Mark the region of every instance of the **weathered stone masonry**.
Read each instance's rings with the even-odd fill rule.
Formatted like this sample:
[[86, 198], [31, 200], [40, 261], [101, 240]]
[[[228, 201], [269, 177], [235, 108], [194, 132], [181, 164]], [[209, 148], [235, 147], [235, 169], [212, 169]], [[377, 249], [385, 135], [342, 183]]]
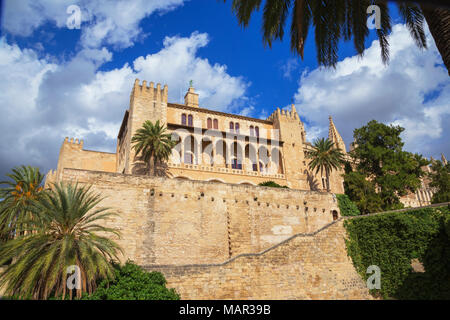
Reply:
[[313, 234], [302, 234], [296, 235], [275, 246], [257, 254], [244, 254], [221, 264], [209, 265], [165, 266], [145, 266], [148, 271], [159, 271], [163, 273], [168, 281], [168, 286], [176, 289], [183, 299], [371, 299], [364, 282], [354, 269], [352, 263], [346, 253], [344, 238], [345, 232], [342, 221], [338, 221]]
[[62, 180], [91, 185], [93, 191], [101, 194], [106, 199], [99, 205], [111, 208], [119, 214], [105, 225], [120, 229], [122, 235], [118, 242], [124, 250], [123, 260], [130, 259], [150, 270], [158, 270], [164, 273], [168, 281], [168, 286], [176, 289], [184, 299], [368, 299], [367, 291], [347, 256], [344, 241], [345, 231], [341, 222], [333, 222], [332, 210], [339, 211], [335, 198], [329, 193], [182, 180], [73, 169], [63, 169]]
[[241, 253], [256, 253], [282, 241], [295, 234], [312, 232], [333, 221], [333, 211], [339, 212], [335, 197], [329, 193], [228, 184], [198, 181], [181, 180], [73, 169], [63, 169], [62, 180], [92, 185], [92, 190], [99, 193], [105, 198], [101, 205], [112, 208], [119, 214], [108, 224], [122, 231], [122, 239], [118, 240], [128, 257], [140, 264], [154, 264], [220, 263]]

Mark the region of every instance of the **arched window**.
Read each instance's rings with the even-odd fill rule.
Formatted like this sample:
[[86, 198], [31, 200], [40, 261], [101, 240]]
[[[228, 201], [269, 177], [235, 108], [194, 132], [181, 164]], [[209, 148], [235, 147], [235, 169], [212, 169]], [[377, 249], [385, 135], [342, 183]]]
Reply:
[[254, 127], [252, 126], [250, 126], [250, 136], [254, 136]]
[[212, 120], [213, 119], [209, 118], [207, 120], [207, 128], [210, 129], [212, 128]]
[[234, 123], [232, 122], [231, 121], [229, 125], [230, 131], [231, 132], [235, 131], [234, 130]]
[[187, 164], [193, 164], [193, 153], [190, 151], [185, 151], [184, 158], [184, 163]]
[[338, 218], [338, 212], [335, 210], [332, 211], [333, 220], [337, 220]]
[[260, 161], [259, 164], [261, 174], [262, 173], [266, 172], [265, 171], [265, 167], [263, 163], [263, 162]]
[[181, 123], [182, 125], [186, 125], [186, 114], [182, 114], [181, 117]]
[[257, 126], [256, 125], [255, 130], [256, 137], [259, 137], [259, 127]]
[[238, 133], [239, 133], [240, 126], [239, 123], [235, 123], [235, 132]]
[[192, 128], [193, 124], [193, 116], [192, 115], [188, 115], [188, 126], [191, 126]]
[[214, 119], [213, 122], [214, 129], [218, 129], [218, 120], [216, 119]]
[[232, 168], [242, 170], [242, 162], [243, 158], [242, 149], [240, 145], [238, 143], [234, 142], [231, 147], [230, 152], [231, 150], [232, 162]]

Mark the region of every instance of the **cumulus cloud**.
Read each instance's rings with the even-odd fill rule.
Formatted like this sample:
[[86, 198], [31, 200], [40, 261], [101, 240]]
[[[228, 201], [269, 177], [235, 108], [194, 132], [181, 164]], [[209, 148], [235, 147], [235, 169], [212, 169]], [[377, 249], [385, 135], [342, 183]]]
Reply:
[[240, 98], [242, 98], [248, 85], [241, 77], [234, 77], [228, 74], [226, 65], [211, 64], [208, 59], [197, 57], [196, 53], [199, 48], [206, 46], [209, 40], [207, 34], [194, 32], [189, 38], [171, 37], [166, 37], [164, 41], [164, 49], [157, 53], [137, 58], [134, 62], [134, 69], [138, 78], [143, 79], [157, 80], [163, 83], [169, 84], [169, 99], [178, 102], [183, 99], [189, 81], [192, 80], [199, 96], [201, 106], [222, 111], [233, 109]]
[[353, 129], [360, 127], [372, 119], [389, 124], [398, 124], [406, 128], [403, 134], [406, 150], [422, 153], [427, 156], [437, 156], [442, 152], [450, 155], [450, 146], [448, 142], [448, 130], [450, 122], [450, 80], [429, 31], [427, 34], [429, 49], [422, 51], [415, 46], [406, 27], [399, 24], [394, 26], [390, 39], [391, 62], [388, 66], [384, 66], [379, 55], [379, 42], [374, 40], [362, 59], [356, 56], [349, 57], [339, 62], [335, 70], [318, 68], [312, 71], [305, 71], [300, 78], [298, 91], [295, 95], [296, 108], [307, 121], [309, 130], [315, 136], [326, 136], [328, 129], [328, 115], [332, 115], [339, 131], [348, 145], [353, 139]]
[[76, 5], [80, 8], [82, 21], [81, 30], [81, 44], [88, 48], [96, 48], [106, 45], [111, 45], [117, 48], [124, 48], [132, 46], [135, 41], [145, 35], [139, 25], [141, 20], [157, 12], [163, 13], [174, 9], [183, 4], [184, 0], [136, 0], [132, 2], [128, 0], [119, 0], [115, 1], [105, 0], [92, 1], [86, 0], [6, 0], [3, 9], [3, 28], [12, 35], [29, 36], [38, 28], [47, 23], [52, 23], [59, 28], [65, 28], [69, 15], [66, 10], [71, 5]]
[[181, 91], [183, 97], [191, 78], [200, 96], [200, 106], [225, 111], [234, 111], [240, 100], [245, 100], [245, 92], [248, 85], [243, 79], [229, 75], [224, 65], [213, 64], [197, 55], [197, 49], [208, 45], [208, 34], [194, 33], [189, 37], [167, 37], [164, 41], [164, 47], [158, 52], [137, 58], [134, 62], [112, 70], [104, 71], [98, 70], [102, 65], [113, 58], [112, 53], [105, 48], [97, 49], [82, 49], [69, 61], [56, 63], [51, 59], [40, 59], [33, 49], [20, 48], [14, 44], [8, 44], [3, 37], [0, 43], [0, 100], [3, 115], [0, 119], [0, 132], [2, 139], [0, 146], [0, 176], [13, 166], [24, 163], [41, 167], [44, 171], [55, 167], [60, 146], [65, 136], [69, 136], [84, 139], [86, 148], [114, 152], [117, 133], [124, 113], [129, 105], [129, 96], [135, 78], [168, 84], [169, 88], [169, 101], [177, 102]]

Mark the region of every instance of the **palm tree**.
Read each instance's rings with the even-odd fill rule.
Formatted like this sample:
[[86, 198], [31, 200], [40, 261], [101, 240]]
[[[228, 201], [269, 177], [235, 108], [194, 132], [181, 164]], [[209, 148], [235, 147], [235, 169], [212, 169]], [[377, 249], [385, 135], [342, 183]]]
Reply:
[[[104, 226], [100, 221], [109, 218], [112, 214], [109, 209], [96, 207], [102, 199], [97, 195], [90, 192], [90, 188], [76, 185], [68, 185], [58, 184], [53, 186], [51, 190], [45, 190], [40, 198], [31, 202], [29, 210], [33, 212], [33, 219], [27, 223], [31, 232], [16, 236], [0, 248], [0, 265], [6, 261], [14, 258], [13, 262], [0, 274], [0, 287], [4, 286], [7, 295], [23, 298], [46, 299], [52, 295], [66, 297], [67, 267], [74, 266], [78, 267], [81, 288], [76, 288], [78, 298], [84, 292], [92, 292], [95, 288], [97, 278], [112, 278], [115, 274], [110, 260], [117, 259], [117, 253], [121, 250], [115, 242], [107, 238], [106, 234], [119, 235], [116, 230]], [[68, 292], [72, 298], [72, 289]]]
[[[428, 7], [424, 4], [421, 4], [421, 8], [424, 16], [425, 17], [431, 33], [435, 41], [437, 47], [442, 57], [444, 63], [450, 76], [450, 9], [442, 7]], [[446, 6], [449, 6], [448, 2]]]
[[[387, 64], [389, 60], [389, 44], [387, 36], [391, 30], [391, 20], [386, 0], [266, 0], [263, 12], [263, 24], [262, 28], [264, 44], [271, 47], [273, 41], [283, 39], [285, 26], [288, 16], [292, 16], [290, 29], [291, 37], [291, 50], [303, 59], [304, 47], [310, 26], [315, 26], [315, 38], [318, 63], [327, 67], [335, 67], [338, 60], [338, 45], [340, 40], [349, 40], [353, 37], [355, 48], [360, 56], [364, 55], [365, 41], [369, 34], [369, 30], [367, 26], [367, 8], [371, 5], [378, 5], [381, 10], [381, 28], [376, 31], [380, 42], [382, 61]], [[397, 1], [400, 14], [407, 26], [417, 46], [421, 48], [427, 48], [426, 38], [424, 31], [424, 17], [420, 6], [416, 3], [401, 1]], [[232, 10], [236, 15], [240, 25], [247, 28], [252, 13], [260, 8], [262, 0], [232, 0]], [[445, 42], [446, 37], [442, 40], [447, 51], [442, 55], [444, 59], [448, 56], [448, 45], [449, 41]], [[449, 19], [445, 23], [448, 36]]]
[[0, 189], [0, 199], [3, 199], [0, 203], [0, 239], [7, 240], [14, 236], [14, 235], [23, 233], [26, 228], [24, 221], [30, 218], [30, 212], [28, 208], [31, 202], [39, 197], [43, 188], [41, 185], [43, 181], [44, 175], [40, 173], [38, 168], [27, 166], [12, 168], [12, 173], [5, 175], [11, 179], [11, 181], [1, 181], [0, 184], [6, 186]]
[[144, 122], [144, 123], [142, 128], [138, 129], [132, 139], [133, 147], [137, 154], [142, 153], [142, 158], [149, 166], [153, 165], [153, 175], [157, 175], [157, 164], [159, 161], [168, 160], [170, 156], [172, 148], [175, 146], [176, 142], [171, 139], [171, 135], [166, 132], [166, 127], [160, 124], [158, 119], [155, 124], [148, 120]]
[[315, 140], [311, 150], [306, 152], [306, 158], [311, 159], [311, 160], [308, 166], [311, 171], [316, 170], [316, 174], [320, 171], [322, 176], [325, 170], [327, 185], [327, 191], [330, 191], [329, 180], [329, 176], [332, 170], [339, 170], [344, 163], [344, 155], [340, 149], [335, 147], [335, 144], [328, 139], [321, 138]]

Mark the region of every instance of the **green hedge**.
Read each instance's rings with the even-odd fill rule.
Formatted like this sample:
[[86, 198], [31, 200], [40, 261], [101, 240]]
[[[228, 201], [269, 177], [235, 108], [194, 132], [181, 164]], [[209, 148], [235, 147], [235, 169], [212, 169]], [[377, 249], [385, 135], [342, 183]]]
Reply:
[[280, 185], [276, 183], [273, 181], [266, 181], [259, 184], [259, 186], [275, 187], [278, 188], [288, 188], [290, 187]]
[[105, 280], [101, 281], [98, 287], [93, 294], [89, 296], [87, 295], [83, 296], [83, 300], [179, 300], [180, 296], [176, 293], [174, 289], [169, 289], [165, 287], [166, 281], [163, 275], [159, 272], [147, 272], [137, 265], [129, 261], [122, 266], [115, 264], [115, 278], [113, 281], [109, 282]]
[[[389, 213], [372, 216], [356, 218], [344, 222], [349, 237], [346, 241], [348, 254], [352, 259], [355, 267], [365, 281], [372, 274], [365, 274], [369, 265], [377, 265], [381, 270], [381, 290], [372, 289], [371, 293], [385, 298], [406, 299], [450, 299], [450, 211], [448, 207], [442, 208], [428, 208], [403, 212]], [[425, 273], [417, 273], [413, 272], [410, 261], [416, 257], [425, 267]]]
[[355, 216], [360, 215], [360, 212], [356, 205], [350, 199], [347, 195], [343, 194], [336, 194], [337, 199], [338, 201], [338, 205], [342, 216]]

